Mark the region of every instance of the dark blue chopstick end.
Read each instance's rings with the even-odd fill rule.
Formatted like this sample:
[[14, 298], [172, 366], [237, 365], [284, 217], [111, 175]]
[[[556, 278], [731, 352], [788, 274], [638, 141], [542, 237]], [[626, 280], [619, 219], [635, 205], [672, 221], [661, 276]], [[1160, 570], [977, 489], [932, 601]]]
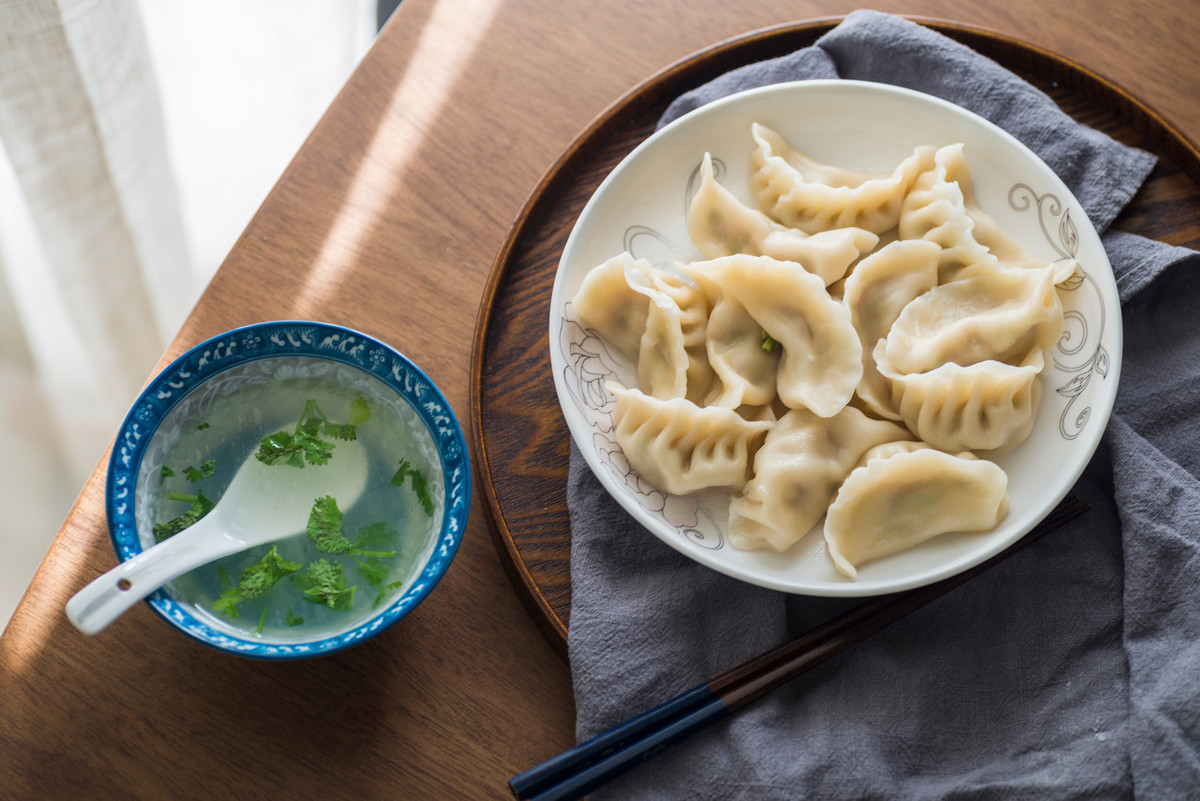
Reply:
[[508, 784], [514, 798], [521, 801], [535, 797], [588, 767], [621, 751], [650, 734], [661, 730], [665, 725], [714, 700], [715, 696], [705, 683], [682, 693], [627, 721], [510, 779]]

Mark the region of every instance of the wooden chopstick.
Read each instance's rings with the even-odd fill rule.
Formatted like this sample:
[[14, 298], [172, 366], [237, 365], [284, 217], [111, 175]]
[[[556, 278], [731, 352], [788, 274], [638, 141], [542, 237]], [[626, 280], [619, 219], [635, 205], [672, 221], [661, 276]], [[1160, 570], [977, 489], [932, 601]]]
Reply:
[[905, 592], [878, 597], [661, 704], [513, 778], [508, 783], [515, 799], [534, 801], [563, 801], [580, 797], [673, 744], [740, 709], [820, 663], [950, 591], [1091, 508], [1073, 496], [1068, 497], [1018, 542], [991, 558], [953, 577]]

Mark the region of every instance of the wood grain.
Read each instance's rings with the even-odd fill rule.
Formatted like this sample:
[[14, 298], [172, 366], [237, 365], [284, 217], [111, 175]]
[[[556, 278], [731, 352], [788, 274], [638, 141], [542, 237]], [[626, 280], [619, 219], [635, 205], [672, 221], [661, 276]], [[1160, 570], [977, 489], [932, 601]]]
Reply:
[[[0, 641], [0, 799], [30, 799], [397, 799], [504, 799], [507, 778], [569, 746], [575, 738], [570, 672], [509, 583], [510, 560], [495, 548], [480, 479], [464, 542], [443, 581], [413, 614], [369, 644], [332, 656], [288, 665], [236, 659], [190, 643], [146, 608], [136, 609], [96, 638], [83, 637], [66, 620], [61, 609], [72, 593], [115, 562], [103, 513], [105, 453], [97, 463]], [[609, 107], [637, 84], [695, 53], [750, 32], [855, 10], [858, 0], [608, 0], [405, 0], [249, 224], [159, 363], [223, 329], [260, 320], [305, 317], [352, 325], [402, 350], [430, 375], [468, 426], [475, 324], [493, 264], [538, 182]], [[958, 0], [879, 0], [878, 10], [954, 19], [1029, 40], [1114, 79], [1194, 139], [1200, 134], [1200, 18], [1187, 5], [1148, 0], [1029, 0], [965, 4]], [[514, 489], [524, 500], [523, 517], [550, 536], [562, 504], [538, 488], [560, 482], [566, 443], [554, 415], [524, 414], [514, 423], [524, 440], [510, 447], [535, 484]], [[1166, 166], [1125, 223], [1193, 242], [1196, 226], [1173, 212], [1191, 203], [1193, 179]], [[536, 372], [546, 347], [529, 341], [511, 351], [515, 365]], [[502, 391], [526, 392], [501, 361], [491, 363]], [[597, 157], [610, 162], [629, 143], [617, 137]], [[533, 320], [538, 299], [511, 298]], [[646, 125], [655, 114], [649, 106], [635, 110], [636, 125]], [[561, 199], [574, 204], [586, 193], [582, 184]], [[566, 226], [548, 221], [551, 238], [565, 236]], [[542, 338], [545, 320], [528, 329]]]
[[[562, 654], [570, 619], [570, 524], [566, 501], [569, 432], [559, 410], [550, 367], [547, 327], [551, 292], [559, 257], [580, 210], [613, 167], [652, 132], [656, 121], [673, 98], [737, 66], [794, 51], [831, 29], [838, 20], [823, 20], [752, 33], [701, 52], [653, 76], [619, 101], [575, 142], [541, 182], [523, 210], [494, 263], [477, 323], [472, 372], [472, 428], [479, 476], [499, 548], [509, 561], [509, 575]], [[1200, 245], [1200, 152], [1157, 114], [1118, 86], [1063, 58], [1013, 38], [959, 24], [918, 19], [1007, 67], [1048, 93], [1074, 119], [1160, 156], [1156, 169], [1114, 227], [1187, 246]]]

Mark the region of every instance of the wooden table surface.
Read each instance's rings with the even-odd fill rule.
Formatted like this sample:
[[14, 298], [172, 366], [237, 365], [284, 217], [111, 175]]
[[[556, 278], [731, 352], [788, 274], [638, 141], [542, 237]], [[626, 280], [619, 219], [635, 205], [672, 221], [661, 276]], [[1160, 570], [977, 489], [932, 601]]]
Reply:
[[[573, 744], [573, 709], [569, 671], [511, 587], [476, 497], [466, 538], [444, 580], [416, 611], [374, 640], [338, 655], [280, 664], [230, 657], [187, 640], [142, 604], [97, 637], [85, 637], [67, 623], [62, 606], [77, 589], [115, 563], [103, 516], [105, 454], [100, 459], [0, 641], [0, 799], [377, 798], [504, 798], [509, 776]], [[194, 343], [230, 327], [267, 319], [310, 318], [350, 325], [402, 349], [437, 381], [466, 426], [473, 329], [485, 282], [507, 230], [543, 173], [596, 115], [644, 78], [708, 45], [766, 26], [847, 13], [857, 6], [836, 0], [718, 2], [666, 0], [405, 0], [253, 219], [164, 356], [164, 363]], [[1194, 142], [1200, 139], [1200, 10], [1189, 0], [1018, 0], [989, 4], [944, 0], [874, 3], [876, 9], [982, 26], [1060, 54], [1109, 79], [1149, 105]]]

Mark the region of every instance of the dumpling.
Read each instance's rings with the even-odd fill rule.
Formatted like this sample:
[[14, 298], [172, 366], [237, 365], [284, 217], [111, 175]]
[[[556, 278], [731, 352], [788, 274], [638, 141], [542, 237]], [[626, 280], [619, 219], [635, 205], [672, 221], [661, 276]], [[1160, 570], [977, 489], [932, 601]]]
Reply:
[[903, 200], [921, 173], [932, 167], [935, 148], [921, 145], [889, 174], [872, 174], [843, 169], [819, 163], [793, 148], [776, 132], [756, 122], [752, 127], [752, 135], [756, 145], [752, 157], [752, 193], [760, 209], [781, 223], [812, 233], [835, 228], [859, 227], [880, 235], [898, 224]]
[[927, 443], [917, 440], [899, 440], [874, 446], [867, 450], [861, 457], [855, 467], [860, 467], [875, 459], [887, 458], [900, 453], [905, 453], [923, 449], [928, 449], [932, 447]]
[[934, 156], [935, 166], [920, 175], [902, 203], [898, 224], [900, 239], [932, 241], [942, 248], [939, 260], [941, 282], [948, 280], [964, 267], [979, 263], [996, 264], [997, 258], [975, 237], [976, 219], [969, 213], [963, 189], [955, 178], [966, 170], [965, 161], [953, 160], [952, 166], [955, 170], [955, 177], [948, 175], [947, 159], [954, 153], [961, 155], [961, 145], [940, 148]]
[[637, 366], [638, 386], [649, 395], [664, 399], [684, 397], [687, 391], [687, 371], [689, 362], [682, 324], [682, 311], [672, 299], [654, 287], [649, 276], [645, 276], [647, 283], [634, 287], [649, 298], [646, 326], [639, 343]]
[[572, 302], [575, 313], [579, 320], [634, 364], [640, 388], [658, 398], [688, 397], [695, 400], [707, 393], [713, 376], [705, 354], [705, 331], [707, 323], [707, 302], [701, 291], [682, 277], [654, 267], [643, 259], [634, 259], [629, 253], [622, 253], [587, 272]]
[[637, 367], [639, 387], [655, 397], [667, 399], [681, 396], [697, 402], [706, 395], [713, 381], [713, 371], [707, 360], [706, 345], [708, 310], [706, 298], [698, 287], [683, 277], [663, 269], [655, 269], [642, 259], [626, 267], [626, 278], [632, 288], [649, 300], [646, 327], [639, 344]]
[[1036, 269], [979, 263], [963, 269], [955, 280], [934, 288], [909, 303], [894, 322], [886, 338], [877, 343], [872, 354], [879, 373], [889, 384], [891, 405], [916, 436], [943, 450], [1006, 450], [1022, 442], [1032, 430], [1041, 396], [1039, 376], [1046, 366], [1046, 354], [1063, 334], [1063, 310], [1055, 285], [1069, 276], [1074, 262], [1060, 262]]
[[733, 410], [720, 407], [701, 407], [683, 398], [664, 400], [654, 398], [638, 390], [609, 383], [608, 388], [617, 399], [614, 415], [616, 439], [630, 465], [643, 479], [656, 488], [671, 494], [686, 494], [711, 489], [730, 489], [739, 493], [747, 480], [753, 455], [772, 423], [745, 419]]
[[965, 366], [988, 360], [994, 360], [1012, 364], [1021, 363], [1032, 349], [1052, 347], [1061, 336], [1063, 325], [1063, 308], [1055, 285], [1061, 275], [1054, 264], [1038, 270], [975, 265], [958, 280], [937, 286], [908, 304], [895, 321], [886, 338], [886, 357], [895, 371], [906, 373], [924, 372], [950, 361]]
[[824, 530], [829, 553], [838, 571], [851, 578], [857, 577], [857, 568], [866, 562], [907, 549], [932, 538], [950, 532], [983, 532], [992, 530], [1006, 517], [1008, 509], [1007, 476], [1001, 467], [967, 453], [953, 455], [931, 448], [896, 448], [884, 455], [869, 453], [844, 481], [827, 513]]
[[919, 176], [903, 203], [898, 228], [901, 239], [923, 239], [937, 243], [943, 247], [940, 264], [940, 281], [944, 283], [956, 279], [960, 270], [977, 265], [991, 267], [1042, 268], [1047, 263], [1028, 253], [980, 207], [975, 197], [971, 173], [964, 155], [964, 145], [958, 143], [939, 148], [934, 156], [934, 166]]
[[890, 387], [875, 367], [873, 352], [875, 344], [886, 335], [906, 305], [936, 285], [941, 247], [931, 242], [913, 240], [892, 242], [861, 261], [846, 279], [842, 298], [863, 346], [863, 377], [856, 391], [860, 399], [875, 414], [893, 420], [901, 418], [891, 403]]
[[780, 260], [797, 262], [809, 271], [819, 276], [828, 285], [844, 276], [850, 265], [862, 255], [870, 252], [878, 242], [877, 235], [860, 228], [845, 228], [823, 231], [810, 236], [802, 231], [776, 223], [762, 212], [744, 205], [715, 179], [711, 155], [706, 152], [700, 170], [700, 182], [688, 208], [687, 223], [692, 241], [703, 256], [712, 259], [739, 253], [770, 256]]
[[734, 296], [718, 296], [710, 312], [706, 334], [706, 357], [715, 377], [710, 391], [702, 404], [720, 406], [731, 409], [743, 406], [765, 406], [776, 402], [778, 369], [782, 350], [771, 345], [763, 327]]
[[1015, 365], [988, 359], [965, 367], [951, 361], [926, 372], [907, 374], [894, 370], [885, 354], [886, 341], [882, 340], [876, 345], [875, 360], [881, 375], [890, 383], [892, 404], [908, 428], [920, 439], [944, 451], [976, 450], [1001, 451], [1010, 449], [1028, 437], [1034, 424], [1041, 397], [1040, 375], [1045, 365], [1044, 352], [1036, 348], [1030, 351], [1022, 363]]
[[[645, 297], [631, 286], [626, 277], [626, 267], [635, 263], [630, 253], [622, 253], [587, 271], [572, 301], [573, 310], [583, 325], [594, 330], [603, 340], [632, 361], [637, 359], [648, 316], [648, 304]], [[647, 261], [644, 266], [652, 269]]]
[[[683, 270], [697, 281], [712, 303], [708, 331], [708, 358], [724, 389], [710, 402], [733, 407], [743, 404], [760, 405], [770, 400], [751, 399], [737, 390], [746, 377], [738, 370], [740, 358], [768, 370], [767, 359], [778, 358], [775, 386], [779, 398], [790, 408], [807, 408], [822, 417], [831, 417], [848, 403], [862, 375], [862, 347], [845, 307], [828, 295], [822, 281], [796, 264], [763, 257], [737, 255], [686, 265]], [[726, 325], [726, 318], [736, 319], [737, 325]]]
[[[1010, 236], [981, 208], [976, 199], [970, 170], [965, 157], [963, 144], [958, 143], [941, 147], [935, 155], [936, 170], [945, 182], [956, 184], [960, 193], [963, 207], [973, 224], [971, 234], [973, 241], [1001, 263], [1013, 266], [1038, 266], [1045, 264], [1027, 252]], [[924, 179], [917, 179], [919, 187]], [[912, 192], [917, 193], [917, 187]]]
[[820, 418], [807, 410], [791, 410], [772, 427], [754, 459], [754, 470], [741, 495], [730, 501], [729, 538], [734, 547], [746, 550], [763, 549], [781, 552], [793, 546], [820, 520], [847, 474], [867, 450], [882, 443], [909, 438], [908, 432], [895, 423], [873, 419], [849, 405], [830, 419]]

